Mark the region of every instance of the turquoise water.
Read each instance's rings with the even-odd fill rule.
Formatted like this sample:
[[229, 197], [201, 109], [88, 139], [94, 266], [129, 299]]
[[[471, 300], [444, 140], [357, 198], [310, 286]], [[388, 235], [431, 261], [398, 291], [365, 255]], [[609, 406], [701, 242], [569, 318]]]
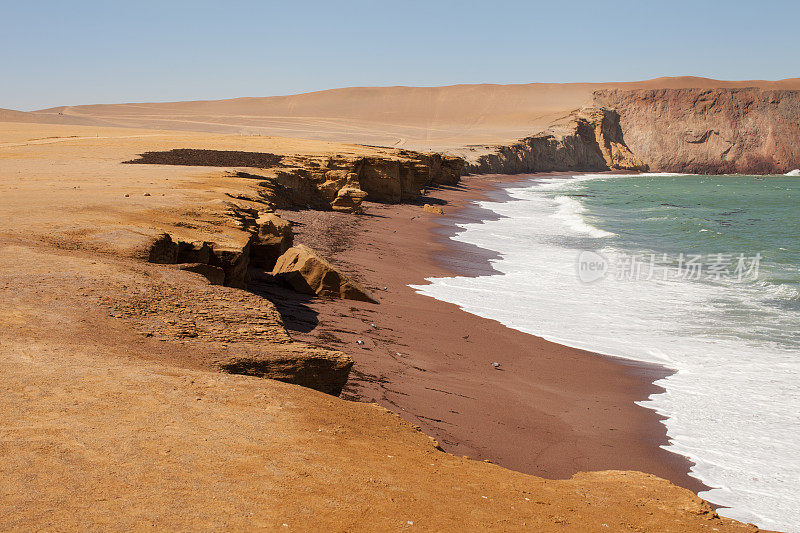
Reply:
[[[787, 349], [800, 350], [800, 323], [796, 322], [800, 309], [800, 178], [785, 176], [688, 176], [666, 176], [622, 177], [581, 181], [568, 196], [581, 201], [587, 223], [616, 235], [605, 243], [632, 254], [654, 254], [662, 265], [665, 253], [670, 267], [676, 268], [680, 255], [702, 255], [704, 265], [720, 254], [731, 257], [728, 271], [734, 271], [737, 258], [744, 254], [749, 264], [752, 258], [760, 254], [757, 283], [739, 285], [742, 292], [714, 301], [715, 328], [720, 335], [737, 336], [744, 342], [776, 343]], [[718, 280], [702, 274], [697, 282], [713, 285], [728, 285], [740, 281], [732, 276], [722, 276]]]
[[[492, 264], [498, 273], [492, 276], [436, 278], [415, 290], [458, 305], [467, 311], [561, 343], [621, 357], [661, 364], [676, 371], [658, 383], [666, 390], [641, 403], [665, 416], [670, 450], [688, 457], [695, 463], [691, 473], [712, 488], [701, 496], [721, 506], [720, 514], [772, 529], [800, 532], [800, 461], [797, 442], [800, 438], [800, 312], [800, 179], [793, 177], [639, 175], [633, 176], [586, 175], [569, 177], [541, 178], [507, 188], [507, 196], [478, 204], [500, 216], [463, 225], [455, 239], [495, 251], [501, 258]], [[586, 261], [603, 267], [587, 278]]]

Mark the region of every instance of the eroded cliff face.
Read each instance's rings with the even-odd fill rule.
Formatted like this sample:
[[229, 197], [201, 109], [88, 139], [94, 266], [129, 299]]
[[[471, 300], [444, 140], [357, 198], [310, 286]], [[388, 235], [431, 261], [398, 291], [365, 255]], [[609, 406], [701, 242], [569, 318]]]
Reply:
[[763, 174], [784, 173], [800, 167], [800, 90], [765, 90], [751, 88], [747, 89], [704, 89], [614, 90], [598, 91], [594, 93], [594, 105], [617, 111], [626, 143], [635, 154], [646, 162], [653, 171], [724, 174], [729, 173], [744, 173]]
[[312, 165], [312, 169], [306, 174], [312, 185], [318, 204], [329, 205], [333, 210], [349, 212], [357, 209], [363, 199], [381, 202], [397, 203], [418, 198], [421, 192], [426, 186], [438, 184], [456, 184], [460, 178], [463, 161], [459, 158], [446, 156], [436, 153], [427, 154], [408, 151], [399, 151], [396, 157], [370, 157], [354, 158], [346, 156], [331, 156], [318, 165]]
[[[127, 244], [120, 255], [199, 274], [212, 284], [241, 289], [248, 288], [251, 267], [270, 272], [283, 255], [292, 250], [293, 234], [290, 224], [275, 214], [274, 209], [309, 209], [360, 212], [363, 199], [395, 203], [416, 199], [426, 186], [458, 183], [463, 160], [454, 157], [390, 149], [376, 149], [374, 154], [356, 155], [351, 153], [278, 155], [270, 152], [181, 148], [163, 151], [150, 151], [124, 163], [192, 167], [229, 167], [214, 176], [215, 186], [229, 185], [215, 215], [213, 227], [227, 226], [238, 230], [220, 240], [216, 232], [198, 231], [198, 219], [180, 221], [170, 231], [162, 233], [153, 228], [127, 233]], [[145, 334], [184, 342], [222, 338], [226, 324], [241, 326], [238, 333], [226, 341], [226, 347], [236, 340], [236, 354], [216, 354], [209, 366], [226, 372], [259, 376], [298, 384], [338, 396], [347, 379], [354, 361], [341, 352], [295, 342], [290, 339], [274, 306], [264, 300], [264, 319], [241, 324], [225, 316], [221, 326], [209, 322], [217, 315], [191, 312], [185, 317], [167, 319], [176, 324], [176, 332], [155, 330], [149, 323], [141, 326]], [[273, 273], [298, 291], [378, 303], [371, 295], [310, 249], [304, 247], [302, 266], [294, 269], [284, 264]], [[122, 305], [121, 316], [133, 318], [149, 313], [155, 316], [166, 316], [165, 308], [133, 301], [127, 295], [110, 300], [109, 307]], [[254, 329], [261, 343], [260, 349], [249, 349], [244, 339]], [[183, 310], [190, 308], [187, 302], [176, 306]], [[197, 290], [188, 302], [200, 299]], [[149, 292], [158, 295], [158, 289], [150, 287]], [[167, 300], [174, 303], [177, 299], [171, 296]]]
[[224, 216], [242, 230], [235, 240], [227, 239], [224, 243], [202, 239], [200, 235], [191, 234], [191, 240], [183, 240], [174, 235], [156, 232], [142, 235], [135, 256], [152, 263], [181, 264], [183, 269], [199, 273], [212, 282], [243, 289], [247, 287], [249, 266], [271, 270], [279, 256], [291, 246], [291, 229], [286, 225], [280, 229], [274, 225], [281, 220], [272, 214], [275, 209], [302, 209], [331, 210], [352, 213], [360, 212], [363, 199], [392, 203], [409, 201], [420, 197], [428, 186], [458, 184], [464, 162], [461, 158], [434, 153], [422, 153], [404, 150], [376, 150], [376, 155], [358, 156], [344, 153], [321, 156], [307, 155], [282, 156], [266, 152], [248, 152], [232, 150], [175, 149], [167, 151], [150, 151], [124, 163], [135, 164], [201, 167], [238, 167], [248, 170], [226, 170], [217, 178], [222, 181], [249, 181], [253, 186], [226, 193]]
[[583, 108], [554, 123], [543, 133], [521, 139], [511, 145], [488, 147], [491, 152], [479, 156], [465, 166], [465, 173], [496, 173], [515, 174], [531, 172], [566, 171], [647, 170], [647, 165], [628, 148], [624, 140], [617, 112], [599, 108]]
[[124, 163], [188, 166], [216, 166], [260, 169], [251, 172], [237, 171], [234, 175], [259, 181], [260, 190], [257, 202], [270, 204], [275, 208], [291, 209], [304, 208], [356, 212], [364, 199], [381, 202], [398, 203], [418, 198], [425, 187], [440, 184], [455, 185], [459, 180], [464, 162], [461, 158], [435, 153], [424, 153], [405, 150], [380, 149], [386, 154], [371, 156], [355, 156], [348, 154], [335, 154], [323, 157], [303, 155], [281, 156], [269, 153], [190, 149], [178, 149], [162, 152], [145, 152], [136, 159]]

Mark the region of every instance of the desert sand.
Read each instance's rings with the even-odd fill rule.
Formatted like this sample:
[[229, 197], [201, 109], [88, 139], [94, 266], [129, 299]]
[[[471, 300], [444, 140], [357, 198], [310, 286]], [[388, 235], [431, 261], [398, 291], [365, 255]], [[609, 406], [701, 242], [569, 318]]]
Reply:
[[593, 91], [603, 89], [715, 88], [756, 87], [767, 89], [800, 89], [800, 78], [772, 81], [723, 81], [693, 77], [673, 77], [636, 82], [604, 83], [538, 83], [514, 85], [459, 85], [443, 87], [368, 87], [336, 89], [289, 96], [259, 97], [212, 101], [63, 106], [36, 112], [12, 119], [72, 124], [86, 122], [98, 125], [229, 133], [253, 134], [402, 147], [419, 150], [462, 150], [466, 145], [508, 142], [540, 131], [572, 110], [591, 103]]
[[[212, 242], [222, 253], [245, 245], [249, 237], [236, 205], [253, 205], [259, 185], [224, 168], [122, 164], [146, 151], [182, 148], [252, 151], [313, 157], [342, 153], [389, 158], [394, 153], [371, 147], [251, 136], [6, 122], [0, 124], [0, 289], [4, 304], [0, 314], [0, 390], [3, 461], [0, 476], [0, 526], [5, 530], [54, 529], [251, 529], [255, 528], [308, 530], [491, 529], [577, 530], [752, 531], [756, 528], [720, 518], [692, 492], [646, 473], [616, 471], [581, 473], [565, 480], [549, 480], [439, 451], [433, 439], [381, 406], [346, 401], [308, 388], [269, 379], [223, 372], [228, 362], [246, 360], [284, 366], [287, 381], [304, 361], [349, 365], [351, 348], [336, 342], [306, 344], [304, 336], [285, 328], [286, 313], [258, 294], [210, 284], [204, 277], [171, 265], [147, 262], [155, 238], [166, 231], [175, 239]], [[573, 402], [554, 416], [551, 435], [578, 433], [571, 454], [590, 468], [609, 458], [609, 453], [587, 454], [588, 444], [612, 424], [630, 417], [633, 429], [610, 441], [617, 446], [632, 446], [643, 469], [660, 462], [659, 451], [645, 452], [647, 439], [660, 440], [653, 417], [626, 404], [650, 390], [642, 377], [598, 358], [595, 367], [620, 380], [620, 389], [605, 388], [607, 405], [621, 411], [591, 428]], [[480, 365], [479, 373], [509, 380], [504, 393], [520, 395], [527, 357], [513, 354], [514, 346], [528, 345], [539, 369], [549, 372], [557, 368], [545, 359], [567, 355], [576, 366], [592, 358], [507, 331], [509, 350], [504, 373]], [[398, 276], [382, 299], [400, 296], [387, 313], [408, 317], [416, 304]], [[564, 392], [544, 390], [540, 381], [542, 406], [535, 419], [533, 434], [547, 431], [545, 410], [563, 400]], [[424, 243], [429, 221], [410, 234], [421, 240], [416, 258], [424, 265], [439, 244]], [[492, 455], [477, 444], [485, 434], [465, 443], [469, 456]], [[545, 441], [541, 464], [558, 455], [558, 441]], [[439, 371], [457, 379], [470, 369], [445, 363]], [[359, 281], [376, 287], [380, 271], [359, 273]], [[428, 382], [412, 379], [409, 389], [422, 394]], [[447, 308], [443, 317], [450, 322], [465, 314]], [[637, 440], [635, 430], [657, 431]], [[431, 352], [420, 355], [423, 364], [431, 364]], [[423, 310], [432, 302], [417, 295]], [[570, 475], [570, 468], [560, 468], [554, 475]], [[563, 384], [571, 392], [581, 380]], [[666, 464], [663, 476], [678, 471]], [[424, 267], [406, 275], [419, 278]]]

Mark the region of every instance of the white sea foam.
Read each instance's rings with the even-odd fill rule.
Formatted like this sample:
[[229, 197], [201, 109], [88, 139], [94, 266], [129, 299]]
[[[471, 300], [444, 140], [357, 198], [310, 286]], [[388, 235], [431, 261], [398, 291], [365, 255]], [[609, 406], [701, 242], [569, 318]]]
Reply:
[[[722, 506], [720, 514], [772, 529], [800, 532], [800, 509], [796, 502], [800, 489], [800, 464], [797, 459], [797, 439], [800, 434], [800, 379], [797, 355], [771, 340], [783, 330], [796, 331], [796, 326], [766, 323], [756, 328], [741, 328], [728, 332], [721, 330], [713, 309], [723, 301], [740, 309], [766, 316], [765, 297], [793, 298], [781, 288], [776, 295], [761, 287], [647, 280], [624, 282], [608, 278], [588, 285], [579, 281], [574, 270], [579, 249], [595, 249], [612, 262], [623, 252], [609, 245], [609, 234], [575, 219], [583, 214], [572, 197], [550, 198], [570, 185], [566, 179], [549, 179], [527, 188], [509, 188], [513, 202], [481, 202], [480, 206], [504, 216], [500, 219], [462, 226], [464, 230], [455, 239], [498, 252], [503, 257], [492, 264], [501, 274], [474, 278], [458, 277], [428, 279], [431, 284], [414, 287], [418, 292], [456, 304], [470, 313], [497, 320], [508, 326], [567, 345], [664, 365], [677, 371], [658, 383], [666, 389], [641, 404], [664, 415], [670, 442], [668, 448], [697, 462], [691, 473], [713, 488], [700, 496]], [[605, 175], [579, 179], [611, 178]]]
[[560, 196], [553, 199], [557, 206], [555, 216], [560, 219], [572, 230], [580, 234], [585, 234], [594, 237], [606, 237], [613, 236], [614, 234], [597, 228], [586, 223], [582, 215], [585, 211], [584, 207], [575, 199], [565, 196]]
[[800, 176], [800, 169], [795, 169], [791, 171], [790, 171], [785, 174], [787, 176]]

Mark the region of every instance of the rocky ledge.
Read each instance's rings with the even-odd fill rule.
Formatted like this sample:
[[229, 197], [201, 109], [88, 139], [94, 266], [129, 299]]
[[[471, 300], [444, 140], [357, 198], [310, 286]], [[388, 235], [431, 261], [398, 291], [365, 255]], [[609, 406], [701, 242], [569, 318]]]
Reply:
[[124, 162], [130, 164], [163, 164], [168, 165], [247, 167], [269, 172], [234, 170], [228, 175], [256, 180], [260, 188], [257, 196], [242, 199], [269, 204], [271, 208], [287, 209], [306, 208], [347, 212], [358, 212], [364, 199], [380, 202], [398, 203], [419, 198], [425, 187], [432, 185], [454, 185], [459, 181], [464, 162], [461, 158], [437, 153], [423, 153], [404, 150], [384, 150], [387, 154], [380, 156], [356, 156], [345, 154], [335, 154], [317, 157], [305, 155], [283, 156], [268, 153], [210, 150], [175, 149], [162, 152], [145, 152], [136, 159]]

